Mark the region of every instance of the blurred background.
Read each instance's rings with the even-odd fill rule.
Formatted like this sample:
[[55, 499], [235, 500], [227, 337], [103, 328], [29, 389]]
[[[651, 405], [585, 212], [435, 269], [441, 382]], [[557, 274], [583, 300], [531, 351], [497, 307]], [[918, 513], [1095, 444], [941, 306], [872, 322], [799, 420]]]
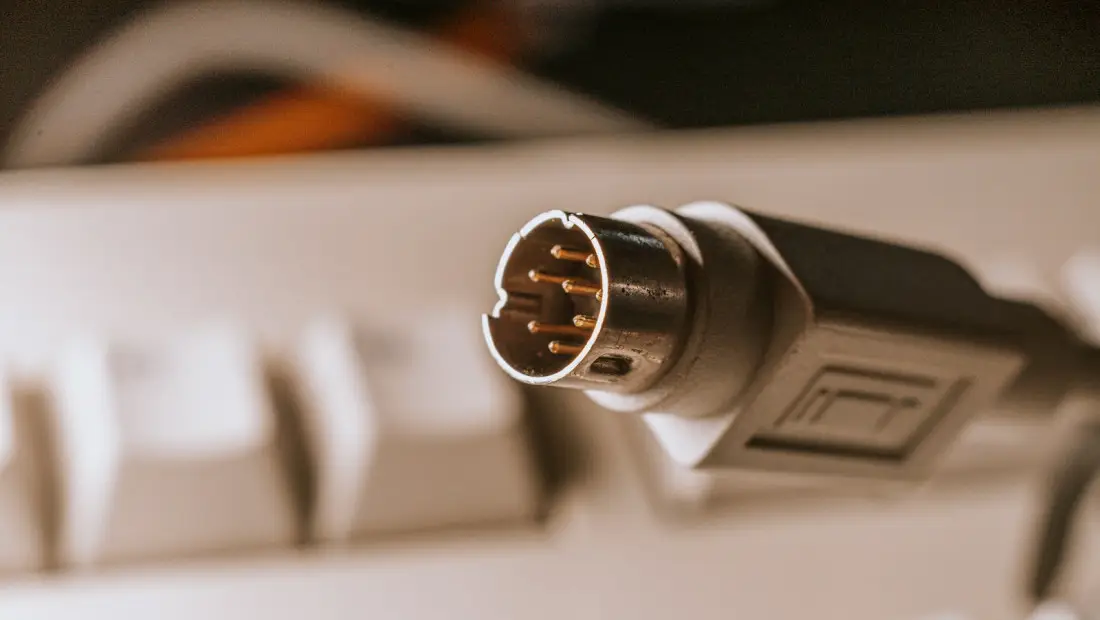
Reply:
[[[1095, 392], [983, 415], [954, 447], [927, 486], [886, 488], [744, 472], [694, 472], [673, 465], [638, 423], [600, 410], [578, 393], [519, 390], [487, 360], [476, 318], [493, 303], [492, 273], [507, 237], [536, 212], [553, 207], [603, 214], [629, 204], [677, 205], [704, 198], [943, 251], [969, 268], [992, 292], [1035, 300], [1100, 343], [1100, 3], [1081, 1], [826, 2], [777, 0], [0, 0], [0, 393], [0, 618], [19, 620], [465, 618], [843, 618], [847, 620], [1031, 617], [1036, 602], [1028, 588], [1048, 494], [1087, 423], [1100, 414]], [[1100, 536], [1093, 499], [1084, 503], [1061, 586], [1042, 617], [1087, 619], [1100, 591]]]
[[[510, 87], [560, 90], [581, 96], [634, 120], [662, 128], [690, 128], [1087, 103], [1100, 96], [1100, 8], [1089, 2], [786, 2], [778, 0], [377, 0], [283, 3], [215, 3], [185, 9], [171, 2], [22, 0], [3, 3], [0, 51], [0, 139], [13, 135], [51, 88], [63, 90], [99, 71], [101, 101], [84, 99], [82, 107], [128, 109], [81, 158], [85, 162], [225, 156], [434, 143], [475, 142], [589, 130], [591, 126], [549, 122], [550, 128], [512, 127], [510, 131], [463, 116], [462, 76], [423, 75], [437, 101], [428, 111], [414, 95], [420, 84], [395, 85], [390, 77], [366, 75], [383, 52], [417, 63], [406, 46], [389, 47], [355, 21], [361, 19], [380, 29], [399, 28], [439, 44], [442, 64], [469, 55], [494, 67], [510, 67], [530, 78]], [[143, 100], [120, 101], [142, 81]], [[316, 58], [294, 57], [300, 46], [314, 46]], [[235, 26], [211, 29], [205, 25], [226, 19]], [[160, 27], [172, 37], [151, 36]], [[349, 56], [319, 53], [327, 48]], [[298, 19], [304, 26], [283, 28]]]

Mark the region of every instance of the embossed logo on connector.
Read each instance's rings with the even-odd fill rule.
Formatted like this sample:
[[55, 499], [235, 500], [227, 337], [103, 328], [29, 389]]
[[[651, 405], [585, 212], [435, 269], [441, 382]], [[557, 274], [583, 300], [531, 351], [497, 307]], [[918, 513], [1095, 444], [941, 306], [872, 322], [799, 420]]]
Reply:
[[948, 380], [927, 375], [901, 373], [844, 365], [829, 365], [820, 369], [809, 383], [771, 423], [754, 434], [749, 443], [750, 447], [838, 454], [895, 460], [903, 458], [919, 441], [924, 432], [951, 409], [970, 383], [964, 380]]

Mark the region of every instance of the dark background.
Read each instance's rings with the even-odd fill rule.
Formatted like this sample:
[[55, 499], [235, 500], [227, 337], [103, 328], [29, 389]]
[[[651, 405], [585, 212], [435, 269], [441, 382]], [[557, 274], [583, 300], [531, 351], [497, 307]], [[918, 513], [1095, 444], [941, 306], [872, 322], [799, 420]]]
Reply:
[[[555, 28], [552, 47], [524, 58], [520, 64], [527, 70], [668, 127], [716, 126], [1095, 102], [1100, 96], [1100, 2], [967, 0], [895, 2], [759, 2], [751, 4], [704, 0], [685, 2], [650, 0], [645, 6], [617, 0]], [[146, 2], [135, 0], [0, 0], [0, 141], [29, 101], [79, 52]], [[164, 134], [224, 107], [284, 86], [261, 76], [217, 76], [188, 89], [136, 123], [132, 137]], [[346, 0], [337, 2], [410, 27], [427, 27], [457, 9], [458, 1]], [[423, 127], [404, 142], [441, 142], [479, 138], [447, 135]]]

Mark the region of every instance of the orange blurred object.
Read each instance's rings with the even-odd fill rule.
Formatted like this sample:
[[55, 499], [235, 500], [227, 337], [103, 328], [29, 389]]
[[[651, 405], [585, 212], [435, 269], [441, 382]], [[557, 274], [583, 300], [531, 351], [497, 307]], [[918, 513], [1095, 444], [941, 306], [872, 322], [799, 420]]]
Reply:
[[[399, 135], [404, 123], [401, 112], [388, 102], [332, 85], [312, 84], [280, 92], [244, 106], [194, 129], [182, 132], [138, 154], [135, 159], [164, 161], [198, 159], [244, 157], [314, 151], [359, 145], [383, 145]], [[503, 63], [516, 54], [520, 42], [506, 7], [491, 2], [466, 9], [444, 25], [436, 35], [440, 41]]]
[[456, 18], [448, 22], [438, 34], [438, 38], [444, 42], [493, 60], [505, 62], [517, 55], [522, 45], [522, 39], [513, 14], [502, 2], [475, 2], [475, 6], [468, 8], [460, 13]]
[[275, 94], [197, 128], [176, 136], [145, 151], [139, 159], [168, 160], [256, 156], [350, 146], [366, 139], [381, 142], [393, 136], [400, 128], [401, 123], [392, 109], [382, 101], [364, 99], [335, 87], [325, 87], [313, 85]]

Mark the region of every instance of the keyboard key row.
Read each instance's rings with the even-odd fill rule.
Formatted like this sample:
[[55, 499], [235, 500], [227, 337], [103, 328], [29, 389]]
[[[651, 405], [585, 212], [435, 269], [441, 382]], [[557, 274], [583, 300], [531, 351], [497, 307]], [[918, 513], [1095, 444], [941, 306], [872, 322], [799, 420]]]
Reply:
[[[36, 441], [25, 429], [7, 388], [0, 415], [0, 570], [24, 571], [52, 564], [75, 567], [293, 545], [302, 541], [333, 542], [406, 531], [533, 519], [539, 502], [539, 480], [527, 446], [521, 393], [486, 359], [475, 322], [460, 323], [450, 314], [417, 323], [423, 329], [374, 337], [339, 319], [322, 320], [309, 327], [285, 367], [296, 397], [290, 408], [271, 390], [271, 366], [259, 345], [242, 330], [222, 326], [157, 345], [87, 341], [68, 348], [42, 383], [47, 395], [45, 441]], [[54, 475], [40, 479], [37, 465], [47, 461]]]
[[[0, 572], [33, 570], [41, 564], [43, 554], [42, 519], [40, 484], [41, 471], [34, 453], [30, 447], [33, 437], [28, 418], [16, 409], [12, 390], [2, 389], [0, 393]], [[0, 379], [0, 385], [7, 386], [10, 382]]]

